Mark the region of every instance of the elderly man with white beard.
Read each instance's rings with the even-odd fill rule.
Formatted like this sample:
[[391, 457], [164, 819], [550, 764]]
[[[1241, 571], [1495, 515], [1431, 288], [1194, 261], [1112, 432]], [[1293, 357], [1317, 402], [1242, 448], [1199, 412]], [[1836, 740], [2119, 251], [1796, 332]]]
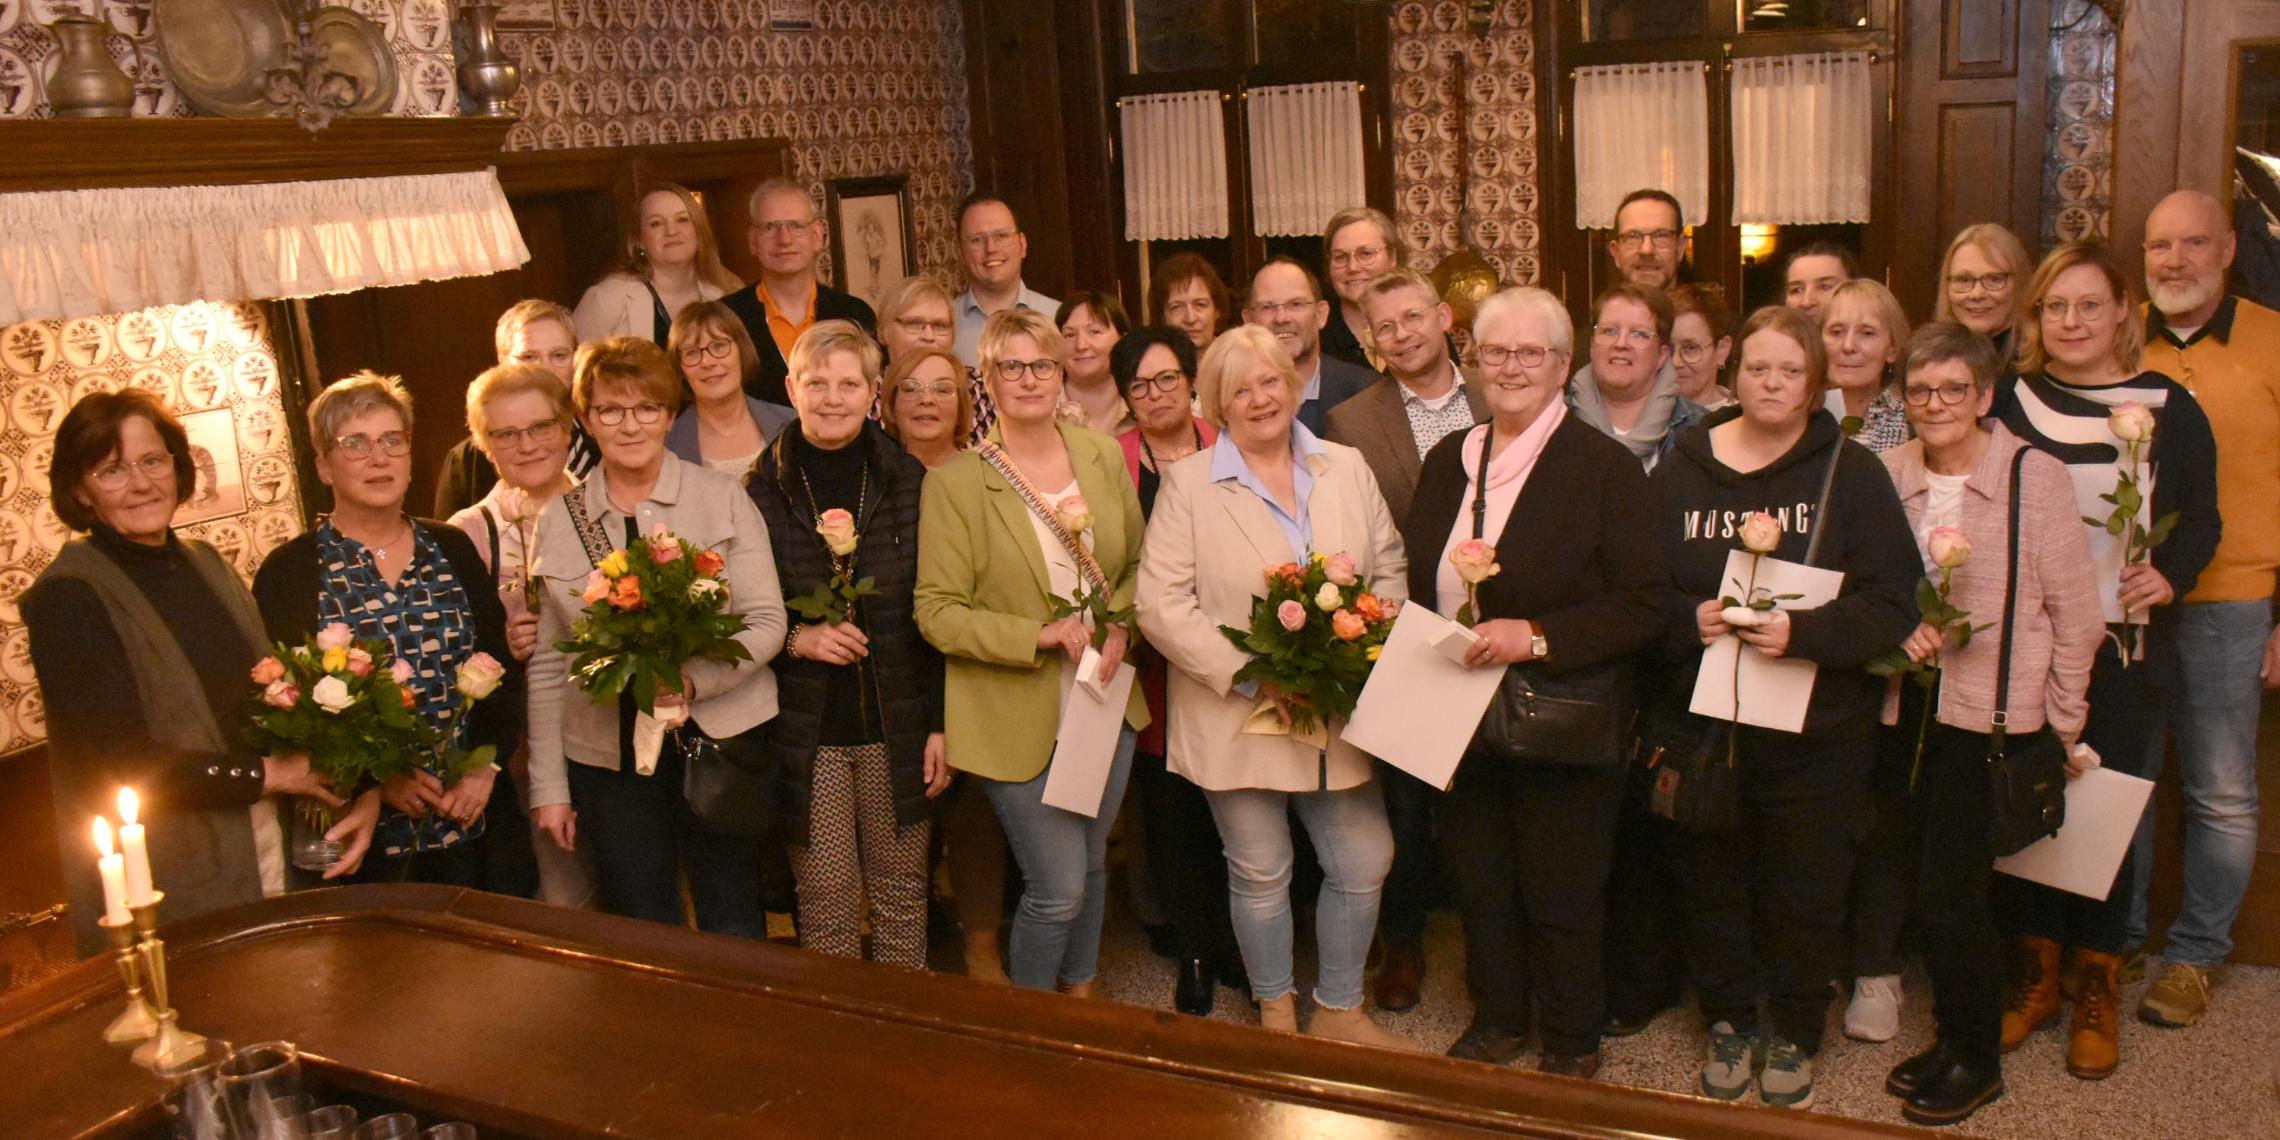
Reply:
[[[2157, 1026], [2186, 1027], [2201, 1019], [2216, 969], [2232, 950], [2230, 933], [2243, 901], [2257, 852], [2257, 729], [2263, 689], [2280, 688], [2280, 635], [2273, 630], [2272, 607], [2280, 558], [2280, 314], [2226, 291], [2226, 274], [2234, 259], [2236, 240], [2223, 205], [2200, 191], [2177, 191], [2158, 203], [2147, 220], [2143, 262], [2150, 295], [2144, 368], [2166, 374], [2191, 391], [2206, 411], [2217, 446], [2218, 505], [2223, 527], [2218, 549], [2176, 616], [2182, 691], [2171, 707], [2184, 801], [2184, 898], [2163, 950], [2167, 968], [2138, 1007], [2142, 1019]], [[2140, 832], [2131, 936], [2142, 941], [2152, 832], [2150, 816]]]

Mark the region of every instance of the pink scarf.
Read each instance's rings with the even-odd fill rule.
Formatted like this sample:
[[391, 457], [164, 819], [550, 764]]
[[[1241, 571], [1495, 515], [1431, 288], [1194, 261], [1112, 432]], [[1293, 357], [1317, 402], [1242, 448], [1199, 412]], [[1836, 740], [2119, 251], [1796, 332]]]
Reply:
[[[1554, 430], [1567, 416], [1565, 401], [1555, 399], [1518, 438], [1491, 459], [1487, 477], [1487, 509], [1483, 524], [1482, 540], [1496, 546], [1521, 491]], [[1464, 582], [1447, 559], [1450, 552], [1473, 536], [1471, 504], [1479, 469], [1481, 444], [1490, 427], [1486, 423], [1468, 430], [1461, 450], [1466, 479], [1462, 502], [1436, 567], [1436, 611], [1452, 619], [1465, 599]]]

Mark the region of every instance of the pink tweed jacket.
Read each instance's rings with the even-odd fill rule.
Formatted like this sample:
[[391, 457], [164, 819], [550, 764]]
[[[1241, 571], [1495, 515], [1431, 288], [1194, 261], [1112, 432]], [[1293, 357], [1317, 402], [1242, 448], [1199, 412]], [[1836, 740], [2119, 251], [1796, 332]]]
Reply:
[[[2019, 585], [2012, 648], [2009, 731], [2026, 732], [2048, 724], [2070, 745], [2078, 738], [2087, 716], [2086, 692], [2096, 647], [2105, 633], [2085, 539], [2069, 476], [2058, 459], [2034, 451], [2022, 467]], [[1993, 440], [1965, 484], [1960, 524], [1972, 547], [1968, 561], [1954, 572], [1951, 599], [1977, 625], [1999, 621], [2003, 611], [2008, 547], [2008, 510], [2012, 456], [2028, 444], [1991, 419]], [[1966, 647], [1943, 652], [1943, 679], [1937, 716], [1941, 724], [1982, 733], [1992, 728], [2000, 629], [1990, 628], [1974, 636]], [[1913, 440], [1881, 454], [1920, 542], [1922, 516], [1930, 496], [1922, 441]], [[1887, 703], [1887, 716], [1896, 708], [1897, 688]]]

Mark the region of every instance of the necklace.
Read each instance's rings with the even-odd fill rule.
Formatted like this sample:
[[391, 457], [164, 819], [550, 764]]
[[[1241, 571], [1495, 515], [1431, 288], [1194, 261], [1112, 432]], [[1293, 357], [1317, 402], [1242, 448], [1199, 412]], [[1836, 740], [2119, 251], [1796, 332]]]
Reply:
[[[1164, 461], [1159, 460], [1143, 432], [1139, 437], [1142, 450], [1146, 456], [1149, 468], [1161, 473]], [[1194, 442], [1194, 448], [1184, 454], [1172, 457], [1173, 461], [1185, 458], [1201, 450], [1203, 445], [1200, 430], [1192, 427]]]
[[367, 548], [376, 562], [387, 558], [389, 553], [389, 547], [397, 547], [401, 540], [411, 537], [412, 531], [411, 524], [407, 520], [396, 538], [391, 539], [386, 546], [371, 546]]

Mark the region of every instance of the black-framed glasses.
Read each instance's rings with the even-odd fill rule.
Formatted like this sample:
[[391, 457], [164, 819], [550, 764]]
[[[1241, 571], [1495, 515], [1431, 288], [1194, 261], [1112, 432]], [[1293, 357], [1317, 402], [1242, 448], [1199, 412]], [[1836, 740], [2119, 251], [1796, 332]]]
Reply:
[[736, 347], [732, 341], [723, 336], [702, 344], [686, 345], [679, 350], [680, 361], [685, 366], [693, 366], [708, 358], [717, 361], [726, 361], [734, 355]]
[[1477, 351], [1481, 365], [1491, 368], [1502, 368], [1507, 362], [1516, 361], [1522, 368], [1536, 368], [1552, 355], [1553, 350], [1547, 347], [1534, 345], [1510, 346], [1483, 342], [1478, 345]]
[[1674, 248], [1680, 236], [1679, 231], [1668, 229], [1658, 229], [1649, 231], [1637, 230], [1624, 231], [1616, 236], [1616, 242], [1619, 247], [1628, 252], [1637, 250], [1650, 243], [1659, 248]]
[[1189, 381], [1188, 375], [1177, 369], [1169, 369], [1152, 375], [1135, 377], [1125, 388], [1126, 394], [1133, 399], [1145, 398], [1157, 392], [1172, 392]]
[[1059, 361], [1047, 358], [1027, 361], [1008, 359], [996, 361], [994, 367], [999, 378], [1008, 382], [1019, 380], [1025, 373], [1043, 381], [1049, 381], [1057, 377], [1062, 369]]
[[489, 430], [486, 435], [494, 450], [514, 450], [526, 444], [535, 447], [548, 447], [559, 441], [563, 422], [558, 418], [547, 418], [519, 428]]
[[1950, 274], [1946, 279], [1946, 287], [1952, 295], [1965, 296], [1982, 289], [1991, 294], [2001, 292], [2009, 288], [2013, 275], [2007, 271], [1975, 275], [1962, 273]]
[[636, 423], [645, 426], [657, 424], [664, 416], [665, 406], [653, 401], [644, 401], [631, 406], [614, 404], [594, 405], [589, 410], [595, 421], [606, 428], [621, 425], [630, 413]]
[[88, 477], [100, 488], [111, 492], [125, 488], [137, 472], [146, 480], [155, 483], [172, 478], [174, 471], [174, 457], [170, 452], [160, 451], [145, 456], [133, 462], [112, 462], [92, 471]]
[[1937, 385], [1903, 385], [1902, 398], [1908, 406], [1921, 408], [1928, 406], [1936, 394], [1939, 403], [1945, 406], [1957, 406], [1965, 403], [1973, 394], [1975, 385], [1964, 383], [1946, 383]]
[[359, 434], [338, 437], [334, 441], [334, 448], [354, 458], [361, 460], [369, 458], [376, 453], [392, 457], [400, 457], [409, 454], [411, 443], [409, 432], [389, 431], [375, 437]]

